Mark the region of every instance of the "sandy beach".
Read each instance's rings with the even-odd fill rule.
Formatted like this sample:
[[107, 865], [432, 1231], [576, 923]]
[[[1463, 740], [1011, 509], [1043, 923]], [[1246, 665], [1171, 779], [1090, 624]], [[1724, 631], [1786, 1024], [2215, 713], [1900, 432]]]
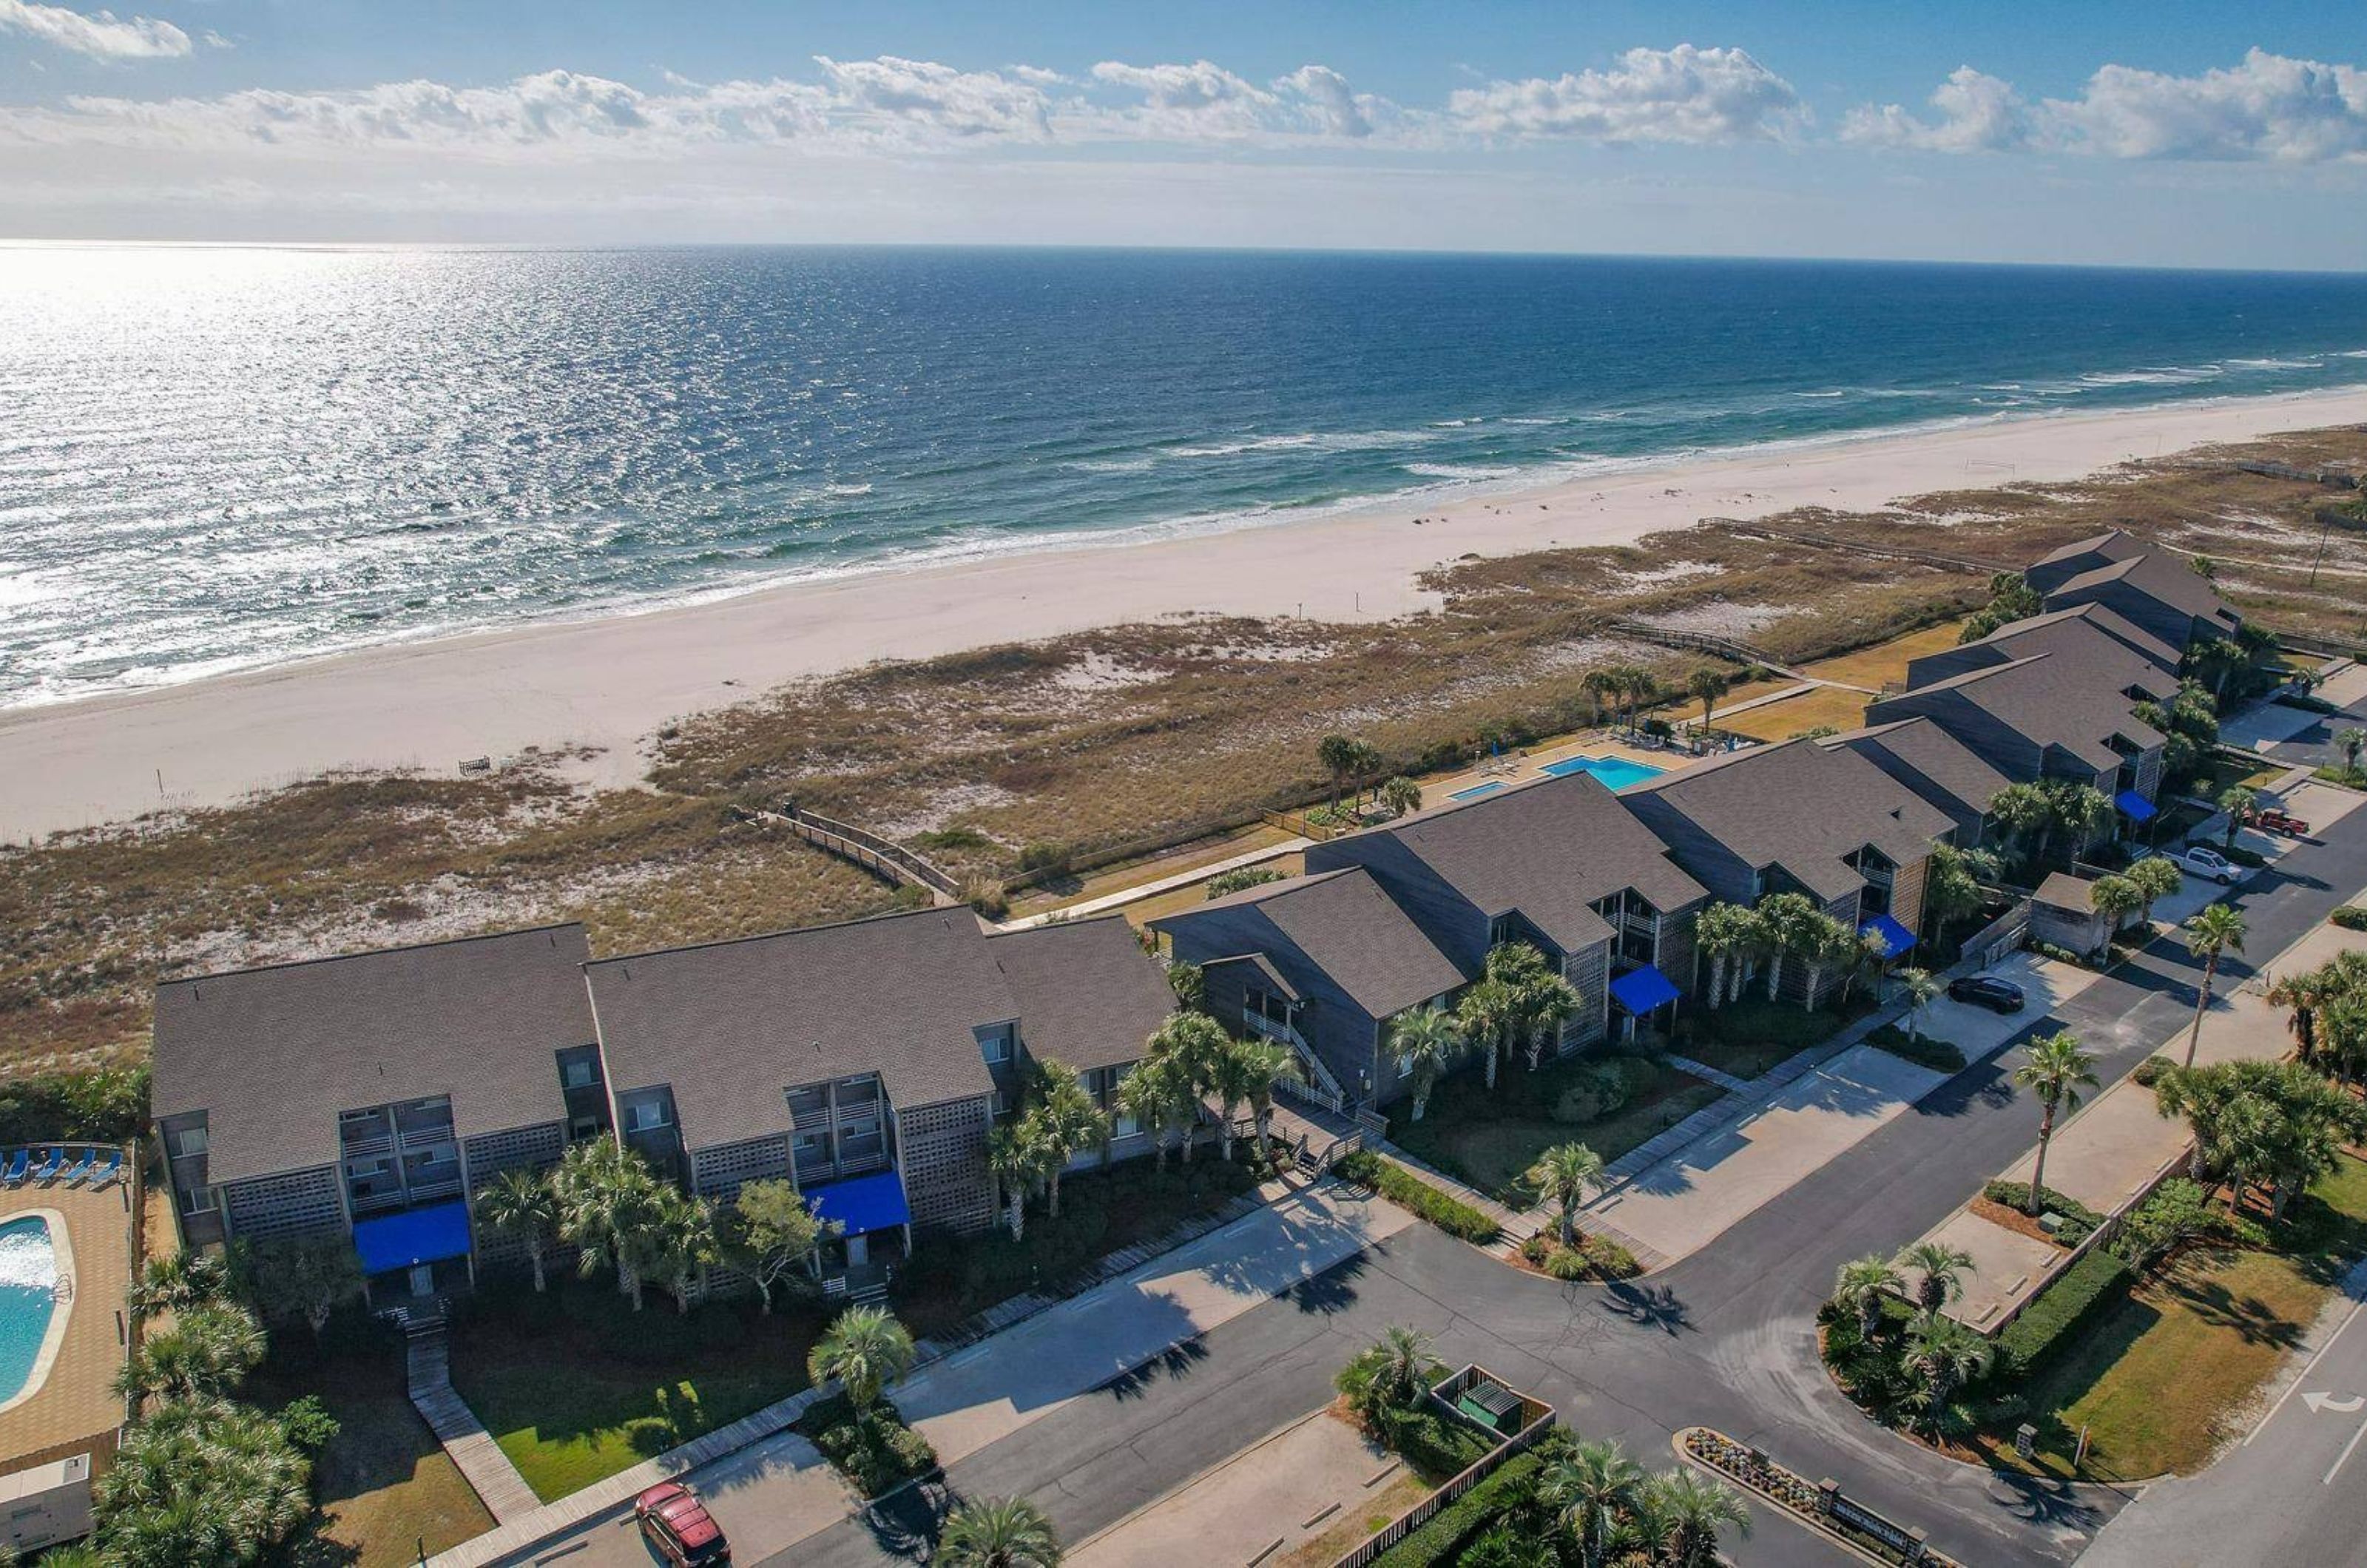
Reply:
[[1148, 542], [1096, 544], [793, 583], [705, 604], [376, 649], [140, 693], [0, 713], [0, 838], [15, 840], [131, 818], [154, 809], [216, 804], [337, 768], [456, 770], [463, 758], [512, 756], [529, 747], [594, 749], [583, 773], [595, 783], [624, 785], [642, 776], [641, 741], [671, 718], [742, 700], [785, 682], [890, 658], [912, 658], [1184, 613], [1392, 618], [1424, 604], [1417, 575], [1457, 556], [1621, 543], [1712, 515], [1754, 518], [1812, 503], [1860, 510], [1929, 491], [2078, 478], [2120, 461], [2286, 430], [2367, 421], [2367, 389], [1862, 437], [1699, 459], [1537, 489], [1352, 512], [1317, 520]]

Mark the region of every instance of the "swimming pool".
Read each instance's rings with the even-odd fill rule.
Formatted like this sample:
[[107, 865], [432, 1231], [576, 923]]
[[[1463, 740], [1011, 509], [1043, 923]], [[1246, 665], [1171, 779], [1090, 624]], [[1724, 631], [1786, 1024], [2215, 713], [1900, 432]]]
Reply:
[[38, 1372], [44, 1371], [44, 1349], [54, 1348], [52, 1330], [60, 1313], [58, 1254], [48, 1218], [36, 1214], [17, 1217], [0, 1225], [0, 1408], [31, 1393], [39, 1384]]
[[1661, 775], [1666, 770], [1616, 757], [1591, 757], [1580, 754], [1543, 767], [1543, 773], [1557, 777], [1581, 773], [1590, 773], [1608, 788], [1615, 791]]
[[1478, 785], [1452, 792], [1450, 798], [1455, 800], [1463, 800], [1479, 797], [1501, 790], [1504, 786], [1502, 781], [1490, 781]]

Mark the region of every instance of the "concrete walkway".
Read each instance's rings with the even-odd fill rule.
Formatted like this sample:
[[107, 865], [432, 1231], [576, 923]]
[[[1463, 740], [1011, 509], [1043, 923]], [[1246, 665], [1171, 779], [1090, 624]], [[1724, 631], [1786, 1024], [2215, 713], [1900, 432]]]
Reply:
[[[1329, 1181], [1282, 1195], [1254, 1213], [1124, 1277], [932, 1364], [892, 1391], [895, 1403], [948, 1465], [1116, 1381], [1155, 1373], [1160, 1358], [1283, 1292], [1293, 1289], [1415, 1222], [1404, 1210]], [[819, 1395], [812, 1391], [572, 1495], [435, 1558], [436, 1568], [468, 1568], [562, 1555], [572, 1568], [605, 1563], [645, 1568], [649, 1560], [624, 1506], [653, 1481], [689, 1472], [743, 1561], [755, 1562], [865, 1511], [808, 1441], [782, 1428]]]
[[534, 1514], [543, 1506], [506, 1454], [499, 1448], [479, 1418], [452, 1388], [448, 1374], [448, 1346], [441, 1329], [410, 1338], [406, 1352], [408, 1395], [450, 1458], [497, 1522], [504, 1525]]
[[1082, 919], [1114, 910], [1139, 900], [1195, 884], [1223, 873], [1250, 866], [1305, 850], [1312, 841], [1297, 836], [1250, 852], [1046, 912], [1005, 922], [999, 929], [1018, 931], [1055, 919]]

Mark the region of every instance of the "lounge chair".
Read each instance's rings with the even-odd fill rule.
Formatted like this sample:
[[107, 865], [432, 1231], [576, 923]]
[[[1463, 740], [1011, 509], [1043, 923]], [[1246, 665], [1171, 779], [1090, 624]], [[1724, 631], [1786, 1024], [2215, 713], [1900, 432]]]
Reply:
[[85, 1149], [80, 1157], [64, 1174], [62, 1179], [70, 1185], [81, 1182], [89, 1175], [96, 1163], [96, 1149]]
[[46, 1184], [55, 1179], [64, 1162], [63, 1149], [52, 1148], [40, 1166], [31, 1174], [30, 1179]]
[[24, 1148], [16, 1150], [6, 1170], [5, 1184], [9, 1187], [18, 1186], [24, 1181], [30, 1164], [30, 1150]]
[[95, 1188], [108, 1185], [119, 1177], [124, 1160], [121, 1149], [111, 1149], [88, 1179], [89, 1185]]

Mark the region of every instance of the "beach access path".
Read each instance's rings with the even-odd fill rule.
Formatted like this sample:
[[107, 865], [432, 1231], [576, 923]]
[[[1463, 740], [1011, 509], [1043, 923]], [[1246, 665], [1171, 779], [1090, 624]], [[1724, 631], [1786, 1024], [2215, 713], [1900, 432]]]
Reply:
[[630, 785], [645, 773], [644, 739], [679, 716], [743, 701], [787, 682], [886, 660], [925, 658], [992, 644], [1198, 613], [1348, 620], [1390, 617], [1435, 604], [1419, 575], [1459, 557], [1624, 543], [1714, 513], [1750, 520], [1807, 504], [1862, 510], [2010, 472], [2019, 482], [2075, 479], [2125, 459], [2284, 430], [2367, 420], [2367, 389], [1911, 431], [1711, 456], [1535, 489], [1391, 502], [1304, 522], [1172, 538], [1104, 540], [938, 566], [849, 572], [685, 606], [400, 645], [143, 692], [0, 715], [0, 744], [14, 764], [0, 800], [0, 840], [119, 821], [162, 808], [212, 806], [338, 768], [423, 770], [448, 777], [464, 759], [512, 757], [529, 748], [588, 750], [577, 775], [595, 784]]

